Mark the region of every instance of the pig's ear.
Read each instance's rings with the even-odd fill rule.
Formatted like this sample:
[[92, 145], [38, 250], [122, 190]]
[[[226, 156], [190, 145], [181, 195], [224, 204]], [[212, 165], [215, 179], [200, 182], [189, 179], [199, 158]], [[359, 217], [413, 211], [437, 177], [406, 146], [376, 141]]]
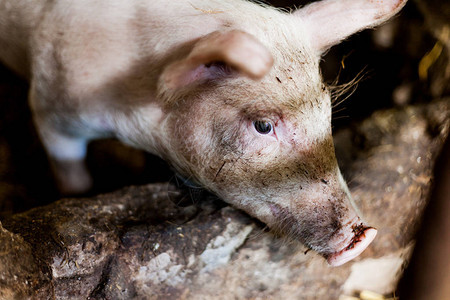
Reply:
[[312, 3], [294, 12], [294, 17], [298, 17], [303, 24], [305, 31], [309, 34], [312, 47], [320, 54], [326, 51], [331, 47], [352, 34], [367, 28], [376, 26], [384, 22], [397, 13], [405, 4], [407, 0], [324, 0]]
[[225, 70], [230, 69], [234, 70], [253, 79], [260, 79], [269, 72], [273, 64], [273, 57], [265, 46], [253, 36], [243, 31], [234, 30], [226, 32], [214, 32], [198, 40], [187, 57], [174, 62], [165, 69], [162, 76], [166, 88], [173, 89], [184, 87], [192, 83], [215, 78], [222, 73], [216, 66], [220, 66]]

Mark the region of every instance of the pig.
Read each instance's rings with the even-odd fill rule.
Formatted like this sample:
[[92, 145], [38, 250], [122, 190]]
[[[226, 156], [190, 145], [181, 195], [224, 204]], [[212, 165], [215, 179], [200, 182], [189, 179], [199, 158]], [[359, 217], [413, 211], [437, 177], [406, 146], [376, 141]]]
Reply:
[[59, 186], [64, 193], [82, 193], [91, 187], [91, 178], [84, 164], [87, 143], [94, 139], [114, 137], [130, 145], [162, 157], [182, 176], [189, 179], [234, 206], [257, 218], [275, 230], [299, 241], [323, 256], [331, 266], [338, 266], [358, 256], [373, 240], [378, 231], [361, 220], [336, 161], [331, 129], [331, 106], [330, 93], [320, 77], [319, 62], [322, 55], [331, 47], [355, 32], [378, 25], [395, 15], [405, 4], [407, 0], [321, 0], [290, 12], [242, 0], [134, 0], [64, 0], [52, 1], [0, 0], [0, 57], [2, 62], [30, 81], [29, 101], [38, 133], [47, 152]]

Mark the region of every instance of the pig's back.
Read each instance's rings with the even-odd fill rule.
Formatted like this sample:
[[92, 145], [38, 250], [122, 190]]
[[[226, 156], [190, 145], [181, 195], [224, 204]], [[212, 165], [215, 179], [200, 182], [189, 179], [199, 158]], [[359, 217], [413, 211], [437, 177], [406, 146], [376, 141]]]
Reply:
[[29, 77], [29, 62], [30, 62], [28, 50], [29, 44], [30, 31], [35, 28], [42, 14], [42, 10], [46, 1], [42, 0], [27, 1], [25, 0], [0, 0], [0, 61], [12, 69], [19, 74], [25, 77]]
[[[70, 85], [66, 90], [69, 94], [82, 92], [86, 95], [97, 93], [96, 99], [111, 97], [111, 87], [127, 94], [142, 88], [134, 83], [140, 81], [145, 83], [147, 92], [139, 91], [147, 95], [152, 94], [159, 74], [165, 64], [176, 58], [170, 56], [185, 45], [216, 30], [241, 29], [257, 36], [268, 46], [270, 42], [264, 40], [264, 36], [268, 36], [275, 30], [273, 24], [280, 24], [276, 18], [281, 15], [278, 11], [240, 0], [210, 0], [206, 1], [194, 0], [169, 1], [163, 0], [137, 0], [133, 1], [119, 0], [79, 0], [75, 1], [59, 0], [54, 5], [51, 11], [46, 11], [46, 15], [39, 29], [42, 33], [35, 38], [34, 53], [40, 52], [38, 60], [41, 65], [35, 69], [57, 69]], [[52, 49], [41, 50], [51, 45]], [[60, 87], [60, 83], [55, 83], [55, 88]], [[130, 89], [129, 81], [133, 83]], [[135, 81], [132, 77], [139, 77]]]

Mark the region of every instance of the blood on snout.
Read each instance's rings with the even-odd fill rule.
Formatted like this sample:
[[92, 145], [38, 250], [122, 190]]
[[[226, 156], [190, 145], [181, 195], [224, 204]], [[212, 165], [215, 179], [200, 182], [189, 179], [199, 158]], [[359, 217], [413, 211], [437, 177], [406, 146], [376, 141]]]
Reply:
[[362, 222], [361, 224], [355, 225], [352, 227], [352, 231], [354, 234], [354, 236], [349, 244], [345, 249], [347, 251], [354, 248], [356, 244], [362, 241], [365, 237], [365, 232], [368, 228], [369, 229], [373, 227], [365, 227]]

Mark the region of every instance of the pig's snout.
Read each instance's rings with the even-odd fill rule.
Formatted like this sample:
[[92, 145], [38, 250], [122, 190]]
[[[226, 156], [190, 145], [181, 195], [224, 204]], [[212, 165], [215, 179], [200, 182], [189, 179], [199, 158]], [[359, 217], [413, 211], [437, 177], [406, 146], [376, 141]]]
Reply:
[[324, 257], [331, 266], [339, 266], [359, 256], [370, 244], [374, 239], [377, 233], [376, 229], [364, 223], [356, 213], [356, 212], [347, 201], [338, 203], [326, 202], [321, 202], [317, 200], [312, 207], [301, 202], [297, 203], [297, 208], [292, 207], [289, 209], [278, 204], [272, 203], [269, 206], [272, 216], [276, 218], [272, 220], [273, 228], [298, 240]]
[[328, 264], [332, 266], [339, 266], [353, 259], [361, 254], [368, 246], [374, 239], [377, 233], [377, 230], [371, 227], [367, 227], [362, 224], [354, 227], [353, 231], [353, 236], [350, 241], [348, 245], [341, 250], [326, 256]]

